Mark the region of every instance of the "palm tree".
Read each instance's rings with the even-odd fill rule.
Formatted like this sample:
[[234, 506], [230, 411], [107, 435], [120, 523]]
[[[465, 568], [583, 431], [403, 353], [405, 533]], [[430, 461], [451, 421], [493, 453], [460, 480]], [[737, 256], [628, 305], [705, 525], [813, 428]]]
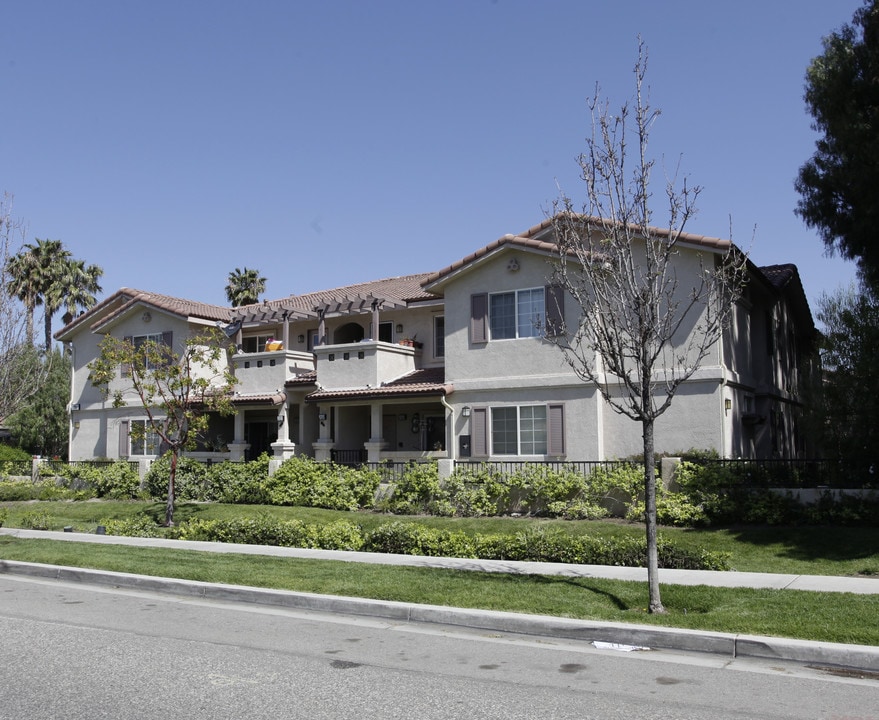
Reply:
[[[34, 313], [39, 294], [31, 270], [32, 255], [25, 249], [8, 259], [6, 269], [9, 278], [6, 289], [9, 296], [17, 298], [24, 304], [26, 312], [26, 340], [29, 345], [33, 345], [34, 339]], [[27, 245], [24, 247], [33, 248], [33, 246]]]
[[[27, 340], [32, 343], [34, 339], [33, 326], [34, 309], [45, 302], [47, 294], [61, 266], [69, 260], [70, 252], [64, 248], [61, 240], [43, 240], [36, 238], [36, 244], [26, 243], [18, 254], [11, 259], [7, 267], [12, 278], [7, 289], [10, 295], [14, 295], [24, 303], [27, 313]], [[48, 306], [46, 324], [48, 336], [47, 351], [51, 344], [50, 330], [51, 313]]]
[[20, 252], [9, 260], [7, 268], [10, 278], [7, 284], [7, 292], [24, 303], [27, 314], [26, 338], [31, 345], [34, 341], [34, 325], [33, 318], [36, 306], [44, 305], [45, 348], [48, 352], [51, 348], [53, 315], [64, 306], [72, 318], [78, 308], [87, 309], [93, 306], [96, 301], [94, 294], [101, 291], [98, 279], [104, 271], [96, 265], [85, 266], [83, 261], [75, 260], [60, 240], [46, 240], [36, 239], [36, 244], [26, 243]]
[[103, 269], [95, 264], [86, 266], [84, 261], [70, 259], [52, 289], [53, 304], [57, 304], [56, 310], [64, 308], [63, 322], [67, 324], [76, 316], [78, 310], [90, 310], [96, 303], [96, 293], [100, 293], [102, 289], [98, 281], [103, 274]]
[[228, 274], [228, 283], [225, 289], [227, 298], [233, 307], [256, 303], [259, 299], [259, 295], [266, 290], [266, 278], [260, 276], [259, 270], [245, 268], [242, 270], [238, 268]]

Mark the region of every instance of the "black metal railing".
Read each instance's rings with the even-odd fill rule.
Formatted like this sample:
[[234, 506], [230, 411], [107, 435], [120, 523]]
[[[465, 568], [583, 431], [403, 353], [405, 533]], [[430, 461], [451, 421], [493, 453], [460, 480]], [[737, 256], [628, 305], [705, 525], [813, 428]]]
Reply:
[[743, 487], [764, 488], [783, 488], [788, 489], [829, 487], [827, 488], [867, 489], [879, 486], [879, 479], [876, 474], [877, 469], [868, 463], [828, 459], [700, 459], [690, 461], [707, 468], [713, 468], [726, 472], [735, 483]]
[[573, 472], [587, 476], [598, 468], [610, 471], [616, 468], [634, 465], [631, 461], [610, 460], [600, 461], [537, 461], [477, 460], [456, 460], [455, 469], [472, 469], [489, 468], [503, 475], [513, 475], [533, 467], [543, 468], [557, 472]]

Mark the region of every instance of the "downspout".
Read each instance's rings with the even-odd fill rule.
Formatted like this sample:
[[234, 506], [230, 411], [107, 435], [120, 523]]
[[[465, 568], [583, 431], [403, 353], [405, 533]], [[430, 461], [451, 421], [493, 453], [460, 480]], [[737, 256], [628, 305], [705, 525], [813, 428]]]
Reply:
[[450, 418], [448, 426], [449, 428], [449, 459], [454, 463], [456, 459], [455, 454], [455, 450], [456, 442], [455, 444], [454, 410], [447, 402], [444, 394], [440, 396], [441, 404], [448, 410]]

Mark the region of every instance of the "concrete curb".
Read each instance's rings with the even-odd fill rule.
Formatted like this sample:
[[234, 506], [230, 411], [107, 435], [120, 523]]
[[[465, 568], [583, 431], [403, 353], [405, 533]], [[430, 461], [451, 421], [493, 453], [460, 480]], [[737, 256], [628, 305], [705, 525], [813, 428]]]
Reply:
[[782, 638], [721, 633], [503, 612], [475, 610], [240, 586], [5, 560], [0, 560], [0, 573], [121, 588], [216, 601], [248, 603], [323, 612], [367, 616], [405, 623], [428, 623], [587, 642], [604, 642], [661, 649], [702, 652], [733, 658], [751, 658], [785, 660], [821, 666], [833, 666], [879, 672], [879, 647], [814, 642]]

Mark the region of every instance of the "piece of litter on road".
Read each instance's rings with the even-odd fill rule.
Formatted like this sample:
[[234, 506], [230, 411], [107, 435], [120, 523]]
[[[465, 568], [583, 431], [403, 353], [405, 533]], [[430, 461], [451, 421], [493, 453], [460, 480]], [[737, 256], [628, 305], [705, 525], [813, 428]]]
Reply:
[[650, 648], [642, 646], [636, 646], [617, 643], [613, 643], [597, 641], [593, 641], [593, 646], [599, 649], [606, 649], [624, 652], [641, 651], [648, 651]]

